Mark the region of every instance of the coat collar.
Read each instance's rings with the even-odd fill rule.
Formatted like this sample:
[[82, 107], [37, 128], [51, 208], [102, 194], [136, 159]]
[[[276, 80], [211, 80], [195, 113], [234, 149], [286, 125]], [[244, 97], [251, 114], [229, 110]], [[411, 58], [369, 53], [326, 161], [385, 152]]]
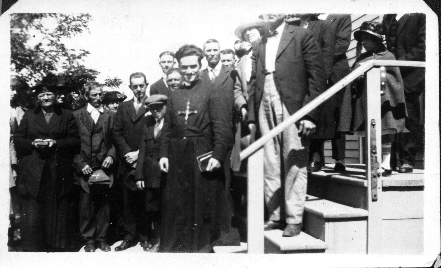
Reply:
[[[226, 67], [227, 66], [222, 65], [221, 69], [218, 76], [214, 79], [213, 83], [214, 87], [217, 87], [224, 83], [227, 79], [228, 78], [231, 71], [231, 69]], [[207, 74], [208, 76], [208, 73]]]
[[137, 115], [135, 110], [134, 103], [134, 99], [127, 101], [126, 104], [125, 103], [127, 109], [126, 110], [130, 117], [133, 123], [134, 122], [135, 122], [145, 115], [146, 111], [146, 110], [143, 104], [141, 106], [138, 111], [138, 113]]
[[408, 21], [409, 21], [411, 15], [407, 14], [403, 15], [400, 19], [401, 23], [400, 21], [399, 26], [397, 32], [397, 36], [399, 36], [399, 35]]
[[33, 111], [37, 114], [36, 119], [36, 123], [38, 124], [49, 133], [62, 119], [62, 109], [56, 106], [54, 106], [54, 108], [49, 124], [47, 124], [42, 110], [41, 107], [38, 107]]
[[295, 26], [294, 26], [287, 24], [286, 24], [282, 34], [278, 48], [278, 50], [276, 56], [276, 60], [280, 55], [285, 49], [292, 40], [294, 36], [294, 32]]

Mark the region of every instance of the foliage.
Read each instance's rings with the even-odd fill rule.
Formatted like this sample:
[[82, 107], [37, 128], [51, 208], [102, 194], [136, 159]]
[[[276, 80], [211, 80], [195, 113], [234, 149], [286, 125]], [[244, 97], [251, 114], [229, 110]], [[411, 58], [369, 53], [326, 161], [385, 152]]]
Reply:
[[122, 80], [117, 77], [111, 78], [110, 77], [106, 79], [105, 78], [104, 85], [113, 89], [116, 88], [120, 88], [118, 87], [122, 84]]
[[[39, 81], [45, 76], [50, 73], [56, 73], [63, 78], [74, 88], [81, 89], [86, 82], [95, 80], [99, 72], [85, 67], [82, 62], [90, 53], [83, 49], [73, 49], [67, 48], [63, 42], [67, 38], [71, 38], [84, 32], [89, 30], [88, 23], [91, 19], [90, 14], [77, 14], [39, 13], [17, 13], [11, 15], [11, 69], [18, 76], [23, 78], [31, 85]], [[35, 36], [42, 38], [37, 44], [31, 44]]]

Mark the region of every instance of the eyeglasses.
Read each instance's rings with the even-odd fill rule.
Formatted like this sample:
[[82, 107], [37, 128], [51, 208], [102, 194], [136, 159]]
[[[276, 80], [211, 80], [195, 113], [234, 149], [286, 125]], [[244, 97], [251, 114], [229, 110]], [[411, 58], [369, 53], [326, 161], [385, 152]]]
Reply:
[[131, 85], [131, 88], [134, 89], [138, 89], [138, 87], [141, 89], [145, 87], [147, 85], [145, 84], [141, 84], [137, 85]]

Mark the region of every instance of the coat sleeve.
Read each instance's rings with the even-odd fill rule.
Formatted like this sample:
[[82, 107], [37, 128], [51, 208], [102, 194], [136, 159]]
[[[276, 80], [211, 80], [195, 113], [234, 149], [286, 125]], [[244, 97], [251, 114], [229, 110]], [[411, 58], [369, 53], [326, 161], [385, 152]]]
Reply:
[[123, 105], [120, 105], [117, 110], [114, 120], [113, 128], [112, 131], [112, 135], [113, 143], [116, 149], [120, 155], [121, 157], [128, 153], [132, 151], [132, 150], [125, 140], [123, 136], [123, 121], [124, 119], [123, 114], [124, 110]]
[[172, 115], [173, 111], [172, 111], [171, 107], [173, 107], [172, 103], [172, 99], [170, 98], [168, 103], [166, 107], [166, 112], [164, 116], [164, 121], [163, 126], [161, 132], [161, 140], [159, 158], [169, 158], [169, 147], [171, 139], [171, 125]]
[[328, 79], [330, 78], [334, 61], [335, 36], [334, 30], [330, 27], [330, 23], [326, 21], [323, 21], [323, 33], [321, 43], [321, 47], [324, 64], [325, 65], [326, 77]]
[[73, 154], [78, 153], [80, 149], [80, 142], [78, 134], [78, 129], [75, 120], [75, 118], [71, 111], [65, 110], [62, 111], [66, 113], [66, 134], [65, 138], [60, 139], [56, 140], [57, 145], [57, 149], [58, 151], [69, 152]]
[[115, 116], [116, 115], [112, 113], [109, 115], [110, 133], [109, 137], [111, 142], [111, 146], [107, 154], [107, 156], [111, 156], [115, 161], [117, 156], [116, 153], [116, 149], [113, 142], [111, 137], [114, 125]]
[[248, 122], [256, 124], [255, 97], [256, 86], [257, 58], [257, 46], [253, 45], [253, 50], [250, 59], [252, 63], [252, 68], [249, 87], [248, 90], [249, 90], [248, 95]]
[[344, 14], [346, 15], [342, 15], [342, 17], [338, 19], [338, 22], [335, 33], [335, 44], [334, 55], [337, 56], [342, 55], [346, 53], [350, 45], [352, 28], [351, 19], [350, 15]]
[[19, 155], [26, 155], [31, 154], [34, 148], [32, 144], [33, 140], [29, 139], [27, 133], [28, 135], [29, 122], [31, 115], [29, 114], [33, 112], [34, 111], [26, 111], [17, 130], [14, 134], [14, 143], [16, 151]]
[[[302, 40], [302, 50], [303, 58], [307, 74], [308, 80], [308, 92], [305, 96], [303, 103], [303, 107], [310, 102], [322, 93], [324, 92], [326, 85], [326, 77], [325, 70], [321, 53], [319, 48], [317, 42], [315, 42], [314, 37], [311, 31], [305, 31]], [[316, 122], [318, 121], [320, 114], [320, 106], [319, 106], [313, 110], [305, 116], [305, 119], [312, 120]]]
[[238, 72], [239, 71], [233, 70], [232, 73], [233, 76], [234, 74], [234, 82], [235, 80], [234, 87], [234, 106], [236, 111], [239, 112], [240, 112], [241, 108], [245, 106], [246, 109], [246, 103], [247, 105], [246, 99], [244, 95], [242, 83], [246, 83], [246, 81], [243, 81]]
[[136, 168], [135, 181], [144, 181], [147, 174], [144, 174], [144, 166], [147, 150], [146, 142], [145, 140], [147, 136], [147, 128], [145, 125], [143, 128], [142, 136], [140, 140], [140, 144], [138, 158]]

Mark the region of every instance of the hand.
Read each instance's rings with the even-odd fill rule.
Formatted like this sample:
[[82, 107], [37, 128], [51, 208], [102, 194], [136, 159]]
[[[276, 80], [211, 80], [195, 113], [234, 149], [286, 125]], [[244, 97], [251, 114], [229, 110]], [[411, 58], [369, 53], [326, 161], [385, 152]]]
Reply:
[[159, 160], [159, 164], [161, 171], [166, 172], [167, 174], [169, 167], [169, 163], [168, 158], [167, 158], [164, 157]]
[[242, 108], [241, 109], [242, 122], [246, 122], [248, 119], [248, 113], [246, 108], [244, 107]]
[[109, 168], [113, 163], [113, 158], [111, 156], [107, 156], [103, 162], [102, 165], [103, 168]]
[[210, 158], [210, 159], [207, 166], [207, 171], [210, 172], [215, 170], [221, 167], [221, 166], [220, 162], [216, 159], [214, 158]]
[[316, 127], [316, 125], [312, 122], [308, 120], [301, 120], [300, 122], [300, 126], [298, 131], [300, 135], [309, 136], [315, 133]]
[[34, 147], [38, 148], [45, 147], [36, 143], [41, 142], [44, 140], [40, 139], [36, 139], [31, 143]]
[[137, 181], [136, 184], [139, 190], [143, 190], [145, 188], [145, 184], [144, 181]]
[[48, 146], [50, 148], [56, 144], [56, 141], [52, 139], [44, 139], [46, 140], [42, 140], [49, 143]]
[[86, 165], [82, 170], [83, 174], [88, 175], [92, 173], [93, 172], [92, 168], [88, 165]]
[[131, 164], [137, 161], [138, 157], [139, 149], [138, 151], [130, 152], [128, 153], [124, 156], [127, 163]]

